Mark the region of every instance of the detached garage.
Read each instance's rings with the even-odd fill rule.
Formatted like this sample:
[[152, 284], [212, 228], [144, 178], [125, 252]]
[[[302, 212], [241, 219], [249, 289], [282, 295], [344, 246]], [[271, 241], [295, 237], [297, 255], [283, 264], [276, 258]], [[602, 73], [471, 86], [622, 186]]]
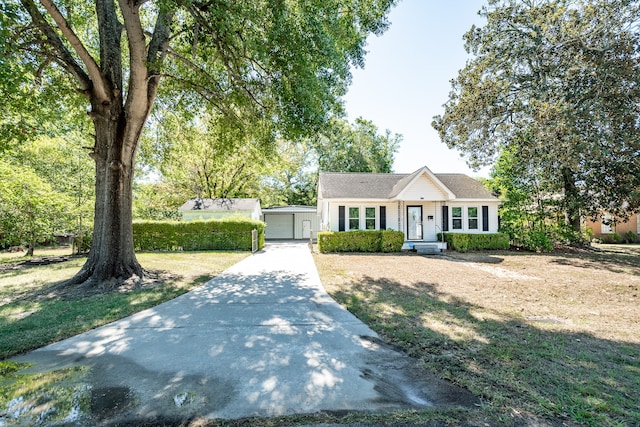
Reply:
[[308, 206], [284, 206], [262, 209], [263, 220], [266, 224], [265, 233], [265, 239], [305, 239], [316, 238], [319, 227], [319, 222], [316, 207]]

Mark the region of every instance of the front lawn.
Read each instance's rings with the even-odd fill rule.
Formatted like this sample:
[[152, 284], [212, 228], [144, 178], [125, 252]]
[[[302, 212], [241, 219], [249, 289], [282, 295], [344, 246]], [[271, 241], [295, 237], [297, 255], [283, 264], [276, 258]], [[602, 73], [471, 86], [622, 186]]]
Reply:
[[[166, 252], [162, 253], [141, 253], [136, 255], [144, 268], [154, 272], [157, 281], [147, 283], [140, 288], [126, 289], [105, 293], [81, 293], [57, 286], [61, 282], [73, 276], [85, 262], [85, 258], [72, 258], [68, 261], [39, 266], [15, 265], [23, 259], [13, 254], [2, 254], [1, 258], [5, 260], [0, 266], [0, 360], [31, 350], [122, 318], [176, 297], [200, 285], [247, 256], [249, 252]], [[69, 255], [70, 248], [44, 252], [49, 256]]]
[[428, 257], [413, 255], [317, 254], [315, 258], [324, 286], [331, 295], [381, 335], [387, 342], [399, 346], [439, 376], [467, 388], [483, 400], [483, 406], [473, 415], [466, 414], [456, 421], [484, 424], [625, 426], [640, 425], [640, 294], [640, 259], [637, 246], [599, 246], [600, 250], [544, 255], [509, 252], [470, 253]]

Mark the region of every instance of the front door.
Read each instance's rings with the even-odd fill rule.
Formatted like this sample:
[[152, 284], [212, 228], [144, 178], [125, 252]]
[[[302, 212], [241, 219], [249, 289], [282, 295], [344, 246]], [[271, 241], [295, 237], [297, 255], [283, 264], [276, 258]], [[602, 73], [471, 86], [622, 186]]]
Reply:
[[423, 227], [422, 206], [407, 206], [407, 240], [423, 240]]

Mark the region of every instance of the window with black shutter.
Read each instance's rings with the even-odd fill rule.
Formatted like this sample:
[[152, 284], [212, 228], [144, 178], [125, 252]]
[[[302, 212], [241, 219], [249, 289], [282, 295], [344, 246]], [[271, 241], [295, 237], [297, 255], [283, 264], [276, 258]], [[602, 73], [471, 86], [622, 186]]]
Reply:
[[339, 206], [339, 231], [345, 231], [345, 206]]

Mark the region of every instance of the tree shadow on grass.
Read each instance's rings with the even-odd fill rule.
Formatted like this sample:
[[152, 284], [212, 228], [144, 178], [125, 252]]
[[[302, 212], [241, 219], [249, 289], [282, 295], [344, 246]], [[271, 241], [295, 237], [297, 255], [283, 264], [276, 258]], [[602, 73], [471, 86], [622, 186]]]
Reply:
[[465, 387], [488, 402], [489, 412], [498, 421], [518, 424], [528, 417], [545, 419], [559, 425], [566, 421], [587, 425], [640, 425], [640, 402], [637, 394], [640, 389], [640, 348], [638, 344], [604, 340], [588, 334], [550, 330], [552, 321], [541, 319], [535, 324], [517, 316], [489, 310], [438, 290], [432, 283], [418, 283], [407, 285], [389, 280], [377, 280], [370, 277], [364, 277], [333, 296], [380, 334], [386, 341], [403, 349], [411, 356], [418, 357], [436, 374]]
[[625, 273], [640, 276], [640, 256], [629, 253], [624, 253], [608, 251], [585, 251], [584, 253], [574, 254], [553, 254], [557, 256], [553, 262], [557, 264], [577, 267], [587, 269], [591, 269], [606, 270], [615, 273]]
[[607, 270], [613, 273], [622, 273], [640, 276], [640, 257], [632, 251], [625, 252], [621, 251], [589, 249], [578, 249], [576, 248], [570, 251], [545, 253], [502, 251], [490, 255], [485, 252], [474, 252], [464, 253], [450, 252], [446, 254], [447, 258], [456, 261], [481, 263], [492, 264], [499, 264], [512, 257], [519, 256], [526, 256], [530, 257], [532, 263], [535, 263], [537, 257], [552, 257], [552, 263], [565, 266], [570, 266], [585, 269]]

